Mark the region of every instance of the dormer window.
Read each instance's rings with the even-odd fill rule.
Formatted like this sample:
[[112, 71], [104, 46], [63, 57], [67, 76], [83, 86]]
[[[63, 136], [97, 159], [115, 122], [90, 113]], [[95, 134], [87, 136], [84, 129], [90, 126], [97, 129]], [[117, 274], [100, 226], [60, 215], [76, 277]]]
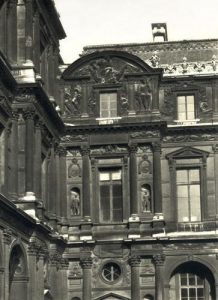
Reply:
[[117, 117], [117, 93], [115, 92], [111, 92], [109, 93], [100, 93], [100, 118], [112, 118]]
[[195, 102], [194, 95], [180, 95], [182, 96], [177, 96], [177, 119], [180, 121], [184, 121], [195, 120]]

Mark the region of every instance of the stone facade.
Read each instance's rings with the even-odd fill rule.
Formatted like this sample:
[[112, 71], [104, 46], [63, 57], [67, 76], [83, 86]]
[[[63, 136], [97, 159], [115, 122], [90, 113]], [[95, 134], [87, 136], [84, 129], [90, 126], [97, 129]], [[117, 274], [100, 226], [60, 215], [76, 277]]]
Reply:
[[139, 299], [174, 300], [195, 299], [215, 300], [218, 296], [217, 230], [218, 226], [218, 65], [217, 58], [218, 40], [170, 42], [166, 41], [143, 44], [108, 45], [85, 47], [81, 57], [69, 66], [64, 66], [59, 51], [59, 40], [66, 37], [56, 10], [53, 1], [16, 0], [0, 1], [0, 217], [0, 300], [38, 300], [43, 299], [94, 300]]

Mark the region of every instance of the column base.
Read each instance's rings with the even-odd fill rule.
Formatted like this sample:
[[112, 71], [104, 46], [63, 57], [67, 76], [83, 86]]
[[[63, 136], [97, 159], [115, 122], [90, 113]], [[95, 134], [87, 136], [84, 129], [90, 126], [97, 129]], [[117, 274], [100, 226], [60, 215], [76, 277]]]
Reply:
[[136, 214], [132, 214], [130, 218], [129, 217], [129, 221], [128, 228], [129, 228], [128, 233], [128, 238], [135, 239], [135, 238], [139, 238], [141, 237], [140, 230], [140, 222], [141, 224], [139, 216]]

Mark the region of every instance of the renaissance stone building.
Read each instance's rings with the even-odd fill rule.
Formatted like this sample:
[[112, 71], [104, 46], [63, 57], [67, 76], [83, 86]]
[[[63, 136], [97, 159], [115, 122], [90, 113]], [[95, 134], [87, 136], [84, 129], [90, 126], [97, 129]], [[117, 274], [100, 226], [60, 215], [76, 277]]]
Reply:
[[153, 42], [141, 44], [126, 44], [85, 47], [79, 59], [68, 66], [64, 64], [59, 53], [59, 40], [66, 36], [52, 0], [0, 0], [0, 213], [0, 300], [39, 300], [43, 299], [66, 300], [169, 300], [214, 300], [218, 298], [218, 67], [218, 40], [168, 41], [166, 24], [152, 24]]

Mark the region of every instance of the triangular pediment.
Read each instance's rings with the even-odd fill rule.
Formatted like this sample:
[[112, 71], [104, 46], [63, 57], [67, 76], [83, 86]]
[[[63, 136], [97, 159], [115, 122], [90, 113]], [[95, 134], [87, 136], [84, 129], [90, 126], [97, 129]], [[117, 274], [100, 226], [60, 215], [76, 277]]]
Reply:
[[129, 298], [119, 295], [116, 294], [112, 292], [107, 294], [106, 294], [97, 298], [94, 299], [96, 300], [130, 300]]
[[166, 155], [167, 159], [177, 159], [194, 158], [198, 158], [207, 157], [209, 154], [210, 153], [202, 150], [187, 146], [170, 153], [171, 154]]
[[138, 57], [134, 55], [124, 52], [118, 51], [102, 51], [100, 52], [96, 52], [82, 57], [76, 61], [72, 64], [63, 72], [62, 77], [65, 80], [71, 80], [83, 78], [89, 79], [96, 83], [104, 84], [105, 83], [117, 83], [121, 82], [125, 75], [155, 74], [161, 74], [161, 70], [156, 68], [154, 69], [143, 61]]

